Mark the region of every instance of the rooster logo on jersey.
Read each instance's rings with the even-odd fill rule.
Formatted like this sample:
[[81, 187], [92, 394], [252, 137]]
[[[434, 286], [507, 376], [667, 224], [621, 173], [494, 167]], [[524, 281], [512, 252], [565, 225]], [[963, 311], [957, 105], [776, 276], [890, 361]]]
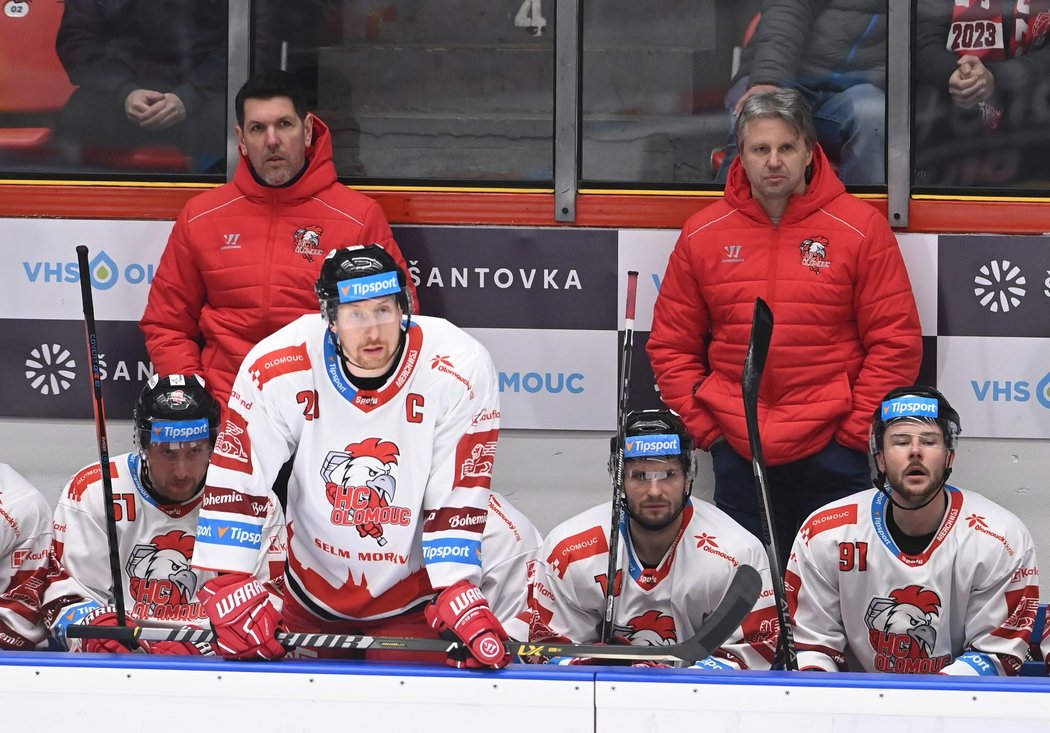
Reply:
[[615, 635], [628, 640], [631, 645], [665, 646], [677, 643], [676, 629], [673, 617], [655, 610], [651, 610], [629, 620], [626, 625], [617, 625], [614, 631]]
[[870, 602], [864, 618], [869, 629], [869, 640], [875, 652], [874, 666], [878, 671], [912, 673], [936, 673], [951, 660], [950, 655], [931, 657], [936, 645], [937, 633], [936, 623], [942, 604], [937, 593], [917, 585], [911, 585], [892, 591], [888, 597], [875, 597]]
[[135, 606], [133, 614], [137, 617], [147, 616], [163, 618], [180, 617], [175, 608], [188, 606], [194, 598], [198, 580], [190, 565], [195, 542], [195, 536], [179, 530], [174, 530], [153, 538], [149, 543], [135, 545], [125, 566], [129, 579], [130, 590]]
[[391, 505], [397, 485], [396, 472], [400, 453], [396, 444], [375, 437], [347, 445], [343, 451], [329, 451], [321, 470], [321, 475], [326, 483], [326, 497], [332, 505], [331, 522], [336, 525], [355, 526], [361, 538], [372, 537], [381, 546], [386, 545], [383, 524], [407, 526], [411, 523], [411, 510], [407, 507]]

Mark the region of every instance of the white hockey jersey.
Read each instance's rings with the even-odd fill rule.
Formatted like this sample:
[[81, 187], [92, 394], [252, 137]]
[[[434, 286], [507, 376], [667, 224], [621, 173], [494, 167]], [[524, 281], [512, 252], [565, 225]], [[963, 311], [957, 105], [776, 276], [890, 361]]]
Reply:
[[[630, 539], [629, 522], [624, 513], [620, 531], [620, 567], [626, 566], [629, 576], [616, 584], [621, 588], [615, 604], [614, 634], [636, 645], [671, 645], [691, 638], [721, 601], [739, 565], [748, 564], [760, 572], [764, 588], [754, 609], [725, 644], [712, 655], [724, 665], [737, 668], [769, 669], [775, 653], [779, 629], [766, 551], [757, 539], [715, 506], [692, 498], [683, 510], [681, 530], [657, 568], [647, 569], [638, 564]], [[599, 641], [609, 557], [610, 505], [601, 504], [557, 526], [545, 539], [535, 570], [530, 596], [532, 641], [554, 640], [582, 643]]]
[[500, 621], [511, 638], [518, 641], [528, 641], [530, 615], [527, 609], [529, 568], [537, 558], [542, 542], [542, 537], [531, 521], [503, 496], [491, 491], [488, 501], [488, 518], [482, 540], [482, 582], [480, 587], [494, 614]]
[[288, 560], [285, 572], [286, 590], [322, 620], [371, 620], [392, 617], [430, 598], [434, 591], [464, 579], [481, 585], [481, 539], [487, 520], [487, 502], [500, 418], [496, 373], [489, 354], [480, 343], [442, 318], [418, 317], [412, 321], [398, 366], [386, 384], [378, 390], [359, 390], [344, 376], [334, 336], [318, 315], [305, 315], [257, 344], [244, 360], [236, 381], [208, 476], [194, 559], [195, 567], [222, 572], [251, 572], [257, 561], [263, 517], [253, 507], [266, 494], [283, 463], [295, 455], [287, 494]]
[[[140, 455], [134, 451], [114, 458], [110, 463], [113, 498], [125, 608], [129, 619], [135, 623], [158, 626], [208, 626], [207, 614], [195, 596], [199, 587], [214, 575], [190, 568], [203, 493], [183, 503], [159, 505], [141, 483]], [[54, 514], [53, 565], [43, 599], [44, 620], [60, 640], [69, 624], [80, 623], [96, 609], [114, 604], [100, 464], [94, 463], [77, 472], [63, 490]], [[264, 582], [279, 579], [284, 557], [283, 516], [277, 503], [265, 497], [260, 500], [260, 514], [267, 520], [261, 531], [268, 552], [259, 555], [259, 563], [252, 571]], [[70, 639], [70, 649], [78, 649], [79, 641]]]
[[980, 675], [1016, 674], [1025, 659], [1038, 602], [1039, 586], [1035, 548], [1029, 531], [1014, 515], [980, 495], [948, 486], [949, 506], [930, 546], [921, 555], [905, 555], [894, 542], [886, 523], [887, 496], [871, 488], [823, 507], [807, 519], [794, 543], [785, 576], [800, 666], [832, 671], [847, 669], [846, 651], [867, 671]]
[[39, 624], [39, 597], [32, 592], [33, 587], [40, 585], [46, 570], [48, 552], [51, 536], [51, 509], [43, 495], [23, 477], [8, 465], [0, 463], [0, 649], [32, 649], [43, 637]]

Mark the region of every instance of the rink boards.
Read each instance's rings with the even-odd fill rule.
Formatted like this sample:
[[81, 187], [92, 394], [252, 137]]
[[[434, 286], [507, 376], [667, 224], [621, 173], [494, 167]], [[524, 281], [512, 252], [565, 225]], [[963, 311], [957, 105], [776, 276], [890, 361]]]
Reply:
[[598, 667], [542, 667], [516, 664], [501, 672], [457, 671], [445, 668], [356, 662], [291, 661], [272, 663], [242, 663], [166, 657], [0, 653], [0, 699], [6, 729], [17, 730], [38, 726], [41, 719], [58, 715], [62, 726], [83, 730], [173, 732], [239, 730], [256, 732], [289, 730], [456, 731], [558, 732], [723, 731], [804, 730], [808, 733], [910, 731], [1046, 731], [1050, 719], [1050, 679], [1042, 677], [999, 679], [925, 676], [763, 672], [718, 672]]

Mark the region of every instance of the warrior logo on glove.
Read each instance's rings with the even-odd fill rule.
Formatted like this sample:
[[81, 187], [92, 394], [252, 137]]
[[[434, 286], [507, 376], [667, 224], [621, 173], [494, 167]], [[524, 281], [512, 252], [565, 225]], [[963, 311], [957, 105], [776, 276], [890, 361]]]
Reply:
[[344, 451], [329, 451], [320, 472], [326, 484], [326, 496], [333, 507], [330, 518], [333, 525], [354, 526], [361, 537], [373, 537], [380, 546], [386, 545], [383, 525], [410, 526], [413, 511], [409, 508], [392, 504], [397, 484], [396, 475], [399, 451], [396, 444], [373, 437], [360, 442], [347, 445]]

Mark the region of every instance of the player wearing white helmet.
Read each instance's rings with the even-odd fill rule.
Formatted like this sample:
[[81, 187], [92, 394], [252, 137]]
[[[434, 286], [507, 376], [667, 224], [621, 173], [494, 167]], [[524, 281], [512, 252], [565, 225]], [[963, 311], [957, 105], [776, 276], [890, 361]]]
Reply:
[[[194, 572], [189, 565], [196, 539], [197, 515], [202, 504], [204, 481], [218, 428], [220, 408], [198, 375], [153, 376], [143, 388], [133, 411], [136, 451], [113, 458], [110, 465], [119, 556], [124, 604], [130, 621], [137, 624], [179, 626], [207, 625], [207, 617], [196, 595], [202, 582], [212, 575]], [[42, 603], [44, 620], [61, 642], [70, 623], [116, 624], [100, 465], [96, 462], [79, 471], [62, 491], [54, 516], [53, 565]], [[259, 573], [268, 580], [271, 562], [279, 570], [283, 553], [283, 521], [280, 508], [263, 498], [259, 511], [267, 518], [264, 533], [271, 554], [261, 558]], [[68, 639], [70, 650], [122, 652], [128, 650], [117, 641], [94, 639]], [[139, 642], [144, 650], [156, 653], [191, 654], [200, 651], [192, 645], [178, 642]]]
[[[765, 588], [756, 607], [726, 643], [698, 665], [707, 668], [769, 668], [776, 648], [778, 628], [766, 553], [760, 542], [721, 510], [690, 496], [695, 469], [693, 440], [679, 417], [669, 409], [634, 411], [626, 417], [623, 493], [616, 499], [622, 503], [619, 557], [624, 559], [626, 573], [618, 572], [613, 636], [629, 644], [667, 645], [685, 641], [700, 629], [708, 615], [719, 605], [740, 564], [750, 565], [761, 573]], [[546, 538], [537, 561], [530, 596], [532, 639], [588, 643], [598, 641], [604, 610], [610, 515], [608, 504], [601, 504], [557, 526]]]
[[982, 496], [948, 484], [961, 427], [958, 414], [939, 391], [922, 385], [892, 389], [875, 412], [869, 446], [877, 468], [874, 488], [826, 505], [808, 517], [796, 539], [785, 575], [800, 669], [973, 675], [1016, 675], [1026, 656], [1040, 591], [1034, 543], [1028, 530], [1017, 517]]
[[[510, 660], [500, 642], [507, 635], [481, 592], [481, 539], [486, 527], [488, 493], [499, 428], [498, 384], [492, 359], [480, 343], [442, 318], [413, 317], [407, 275], [380, 245], [367, 245], [334, 250], [324, 261], [316, 287], [323, 319], [305, 315], [257, 344], [246, 357], [234, 383], [225, 425], [208, 476], [193, 565], [223, 574], [204, 587], [205, 603], [222, 655], [234, 658], [276, 658], [286, 653], [274, 636], [282, 624], [290, 630], [428, 637], [443, 633], [464, 641], [470, 653], [448, 661], [456, 665], [502, 667]], [[263, 518], [251, 510], [251, 501], [266, 494], [283, 463], [293, 459], [287, 492], [288, 554], [283, 612], [252, 576], [259, 550], [258, 528]]]

